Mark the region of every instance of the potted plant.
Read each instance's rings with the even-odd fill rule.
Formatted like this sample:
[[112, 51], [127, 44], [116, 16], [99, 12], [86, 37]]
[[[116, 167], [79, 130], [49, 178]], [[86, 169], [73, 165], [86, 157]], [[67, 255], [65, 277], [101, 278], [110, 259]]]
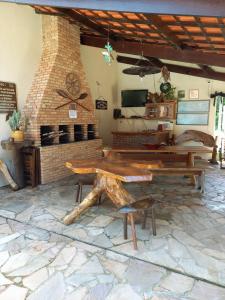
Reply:
[[14, 110], [12, 114], [7, 116], [6, 120], [7, 120], [12, 131], [11, 136], [14, 140], [16, 142], [20, 142], [24, 141], [24, 132], [26, 129], [27, 121], [25, 116], [22, 116], [21, 112], [19, 111]]
[[169, 101], [172, 100], [177, 100], [176, 93], [176, 87], [172, 86], [171, 86], [169, 90], [165, 93], [164, 94], [164, 99]]

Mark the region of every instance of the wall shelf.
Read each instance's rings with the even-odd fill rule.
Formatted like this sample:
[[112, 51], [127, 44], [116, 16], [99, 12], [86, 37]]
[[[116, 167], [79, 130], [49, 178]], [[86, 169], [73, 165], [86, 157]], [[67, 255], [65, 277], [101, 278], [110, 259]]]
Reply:
[[146, 106], [146, 117], [144, 118], [151, 120], [172, 120], [176, 119], [176, 101], [169, 101], [171, 102], [155, 103], [147, 103]]
[[144, 120], [148, 121], [157, 120], [175, 120], [176, 118], [176, 101], [168, 101], [170, 102], [156, 103], [147, 103], [145, 107], [146, 107], [145, 115], [140, 117], [134, 118], [136, 117], [124, 117], [116, 119], [118, 120]]
[[127, 120], [151, 120], [149, 118], [143, 117], [136, 118], [128, 117], [124, 117], [122, 118], [117, 118], [117, 120], [124, 120], [122, 119]]

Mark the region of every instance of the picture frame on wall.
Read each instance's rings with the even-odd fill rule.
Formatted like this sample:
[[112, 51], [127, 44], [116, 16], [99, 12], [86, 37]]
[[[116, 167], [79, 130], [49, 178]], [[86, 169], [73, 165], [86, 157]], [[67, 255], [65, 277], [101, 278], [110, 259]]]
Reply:
[[189, 99], [192, 100], [198, 100], [199, 98], [199, 89], [190, 89], [189, 92]]
[[0, 113], [7, 113], [12, 112], [17, 109], [17, 100], [16, 85], [15, 83], [7, 82], [0, 81]]
[[178, 99], [182, 99], [185, 98], [185, 90], [178, 90]]
[[108, 104], [106, 100], [98, 99], [96, 99], [96, 109], [101, 110], [107, 110], [108, 108]]

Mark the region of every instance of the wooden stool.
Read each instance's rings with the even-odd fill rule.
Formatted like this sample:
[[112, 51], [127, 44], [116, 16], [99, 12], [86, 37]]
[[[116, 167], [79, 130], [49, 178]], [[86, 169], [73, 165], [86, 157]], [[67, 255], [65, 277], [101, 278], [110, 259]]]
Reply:
[[147, 199], [140, 200], [133, 203], [128, 206], [125, 206], [119, 209], [120, 213], [124, 214], [124, 239], [128, 239], [127, 230], [127, 224], [128, 216], [129, 214], [131, 225], [131, 229], [133, 244], [135, 250], [137, 250], [137, 241], [135, 225], [134, 218], [134, 213], [141, 212], [143, 212], [144, 216], [142, 225], [142, 229], [145, 229], [147, 216], [150, 209], [150, 212], [151, 210], [153, 235], [156, 236], [156, 228], [154, 212], [154, 205], [156, 202], [155, 200], [151, 198], [147, 198]]
[[[79, 203], [83, 202], [82, 201], [82, 193], [83, 185], [89, 185], [93, 186], [95, 181], [95, 176], [83, 176], [82, 178], [80, 175], [75, 183], [75, 186], [77, 186], [75, 197], [75, 201]], [[101, 195], [98, 199], [97, 203], [98, 207], [101, 203]]]

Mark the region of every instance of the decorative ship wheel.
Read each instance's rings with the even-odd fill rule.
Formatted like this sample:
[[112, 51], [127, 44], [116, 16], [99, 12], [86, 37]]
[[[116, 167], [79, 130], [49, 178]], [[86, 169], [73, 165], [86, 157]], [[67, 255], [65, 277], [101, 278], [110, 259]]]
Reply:
[[61, 97], [71, 100], [55, 108], [56, 110], [67, 105], [71, 103], [74, 103], [80, 106], [84, 109], [88, 111], [90, 111], [90, 109], [78, 102], [76, 101], [84, 99], [89, 95], [86, 93], [84, 93], [80, 94], [80, 81], [77, 75], [73, 72], [66, 74], [66, 78], [65, 83], [67, 91], [61, 89], [57, 89], [56, 91]]
[[77, 75], [73, 72], [66, 74], [66, 78], [65, 83], [67, 91], [72, 95], [70, 96], [77, 97], [79, 95], [80, 89], [80, 81]]

